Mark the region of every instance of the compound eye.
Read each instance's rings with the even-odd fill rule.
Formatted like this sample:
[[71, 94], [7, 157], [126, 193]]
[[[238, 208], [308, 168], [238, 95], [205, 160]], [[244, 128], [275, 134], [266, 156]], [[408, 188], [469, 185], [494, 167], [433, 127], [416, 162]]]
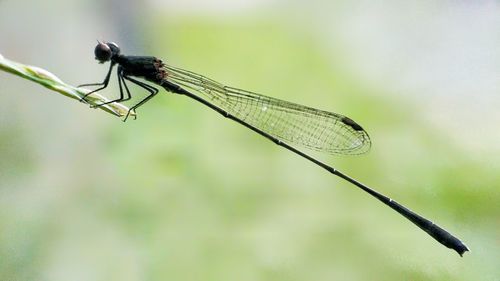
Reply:
[[120, 53], [120, 49], [116, 43], [112, 42], [107, 42], [106, 44], [108, 45], [114, 55], [118, 55]]
[[95, 49], [94, 54], [95, 52], [95, 59], [99, 61], [101, 63], [103, 63], [110, 60], [112, 56], [113, 53], [110, 47], [106, 44], [99, 42]]

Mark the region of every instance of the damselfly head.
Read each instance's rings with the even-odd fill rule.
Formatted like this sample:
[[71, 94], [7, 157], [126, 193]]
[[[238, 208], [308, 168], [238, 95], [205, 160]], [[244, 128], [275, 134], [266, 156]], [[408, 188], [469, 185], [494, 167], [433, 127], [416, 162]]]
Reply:
[[114, 56], [115, 55], [119, 55], [120, 53], [120, 49], [116, 43], [112, 42], [107, 42], [106, 44], [109, 46]]
[[120, 51], [120, 49], [117, 44], [116, 44], [112, 42], [99, 42], [98, 40], [98, 43], [94, 51], [95, 55], [95, 59], [99, 61], [99, 63], [103, 63], [109, 61], [113, 56], [118, 55], [119, 55]]

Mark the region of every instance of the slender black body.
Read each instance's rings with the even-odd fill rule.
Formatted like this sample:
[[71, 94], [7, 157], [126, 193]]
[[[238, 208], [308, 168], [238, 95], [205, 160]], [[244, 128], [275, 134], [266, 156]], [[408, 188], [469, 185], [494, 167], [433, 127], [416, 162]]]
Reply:
[[[132, 77], [139, 77], [158, 85], [173, 93], [189, 97], [263, 136], [277, 144], [323, 168], [329, 172], [353, 184], [398, 212], [427, 233], [443, 245], [454, 250], [462, 256], [468, 249], [464, 243], [442, 228], [386, 196], [381, 194], [330, 166], [289, 145], [287, 142], [295, 143], [319, 150], [333, 153], [354, 154], [366, 152], [370, 144], [368, 136], [361, 126], [348, 117], [318, 110], [258, 95], [253, 93], [224, 86], [207, 78], [185, 70], [167, 66], [159, 59], [149, 56], [125, 56], [120, 54], [120, 50], [115, 43], [99, 43], [95, 50], [96, 59], [102, 62], [111, 61], [111, 65], [103, 83], [87, 84], [80, 86], [102, 86], [88, 94], [104, 89], [108, 84], [113, 67], [118, 64], [117, 73], [120, 90], [120, 98], [106, 103], [117, 102], [128, 100], [131, 96], [125, 81], [127, 80], [140, 86], [150, 93], [147, 97], [132, 107], [124, 120], [126, 120], [131, 111], [142, 105], [158, 93], [157, 89]], [[292, 130], [286, 120], [291, 117], [296, 118], [300, 121], [305, 118], [309, 124], [313, 117], [322, 118], [329, 123], [318, 123], [315, 128], [307, 130], [297, 129], [296, 125], [292, 124]], [[185, 89], [184, 86], [209, 95], [213, 103]], [[303, 135], [310, 131], [317, 132], [320, 125], [326, 128], [320, 134], [314, 135], [312, 140]], [[331, 135], [322, 142], [313, 142], [322, 137], [328, 129], [336, 130], [335, 135]], [[259, 123], [258, 118], [264, 117], [275, 121]], [[265, 115], [270, 111], [278, 114], [280, 118], [273, 116]], [[295, 129], [301, 134], [300, 138], [293, 135]], [[280, 117], [286, 112], [296, 112], [288, 116]], [[249, 118], [249, 114], [255, 114], [256, 118]], [[244, 111], [249, 107], [252, 111]], [[281, 131], [275, 129], [281, 127]], [[219, 106], [215, 105], [218, 101]]]

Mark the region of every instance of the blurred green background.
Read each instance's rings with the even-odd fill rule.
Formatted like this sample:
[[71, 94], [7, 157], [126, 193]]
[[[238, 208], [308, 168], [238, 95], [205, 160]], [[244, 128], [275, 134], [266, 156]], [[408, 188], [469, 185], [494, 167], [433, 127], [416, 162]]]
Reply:
[[[500, 5], [498, 1], [277, 1], [250, 0], [184, 1], [26, 1], [4, 0], [0, 2], [0, 54], [12, 60], [43, 67], [73, 85], [101, 81], [108, 67], [95, 63], [93, 51], [97, 39], [117, 42], [126, 54], [156, 55], [170, 64], [197, 72], [232, 86], [347, 115], [361, 124], [370, 134], [373, 144], [370, 154], [354, 157], [318, 155], [321, 159], [427, 217], [461, 238], [473, 250], [462, 258], [441, 245], [392, 210], [343, 181], [189, 99], [169, 94], [160, 95], [139, 110], [138, 120], [126, 122], [6, 73], [0, 73], [0, 280], [330, 280], [500, 280], [500, 145], [499, 114], [500, 96]], [[115, 78], [104, 94], [112, 98], [118, 94]]]

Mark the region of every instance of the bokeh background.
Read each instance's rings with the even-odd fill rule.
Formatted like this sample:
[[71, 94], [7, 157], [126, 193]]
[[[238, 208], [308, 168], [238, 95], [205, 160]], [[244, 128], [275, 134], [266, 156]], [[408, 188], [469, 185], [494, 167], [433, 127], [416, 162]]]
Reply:
[[[47, 69], [72, 85], [101, 81], [108, 67], [95, 63], [93, 51], [97, 39], [117, 42], [125, 54], [154, 54], [170, 64], [197, 72], [233, 86], [346, 115], [360, 123], [370, 133], [373, 143], [371, 153], [355, 157], [318, 155], [321, 159], [431, 219], [461, 238], [473, 250], [462, 258], [441, 245], [392, 210], [343, 181], [189, 99], [163, 93], [138, 111], [139, 119], [126, 122], [7, 73], [0, 73], [0, 280], [316, 280], [500, 280], [500, 129], [500, 5], [498, 1], [282, 1], [278, 0], [152, 1], [28, 1], [0, 0], [0, 53], [7, 58]], [[114, 79], [105, 94], [112, 97], [119, 93]]]

